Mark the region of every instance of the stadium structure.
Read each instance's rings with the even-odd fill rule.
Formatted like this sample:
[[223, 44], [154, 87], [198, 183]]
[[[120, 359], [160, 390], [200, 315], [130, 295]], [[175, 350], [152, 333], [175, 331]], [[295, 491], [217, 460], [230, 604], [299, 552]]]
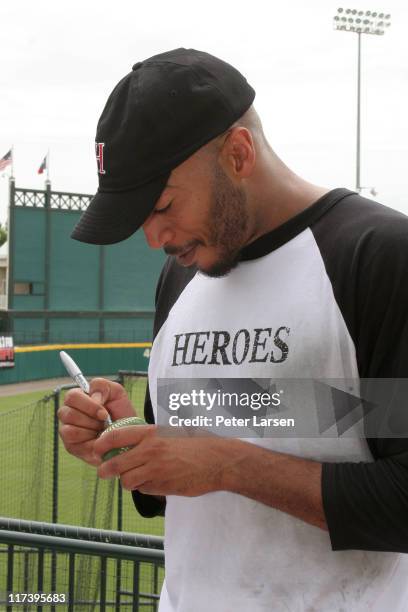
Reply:
[[0, 335], [3, 345], [11, 342], [14, 350], [14, 360], [3, 358], [0, 370], [0, 384], [65, 376], [58, 354], [60, 350], [67, 350], [79, 361], [85, 374], [115, 373], [120, 369], [147, 370], [149, 351], [151, 345], [155, 287], [164, 258], [163, 252], [149, 250], [141, 232], [118, 244], [103, 246], [83, 244], [71, 239], [70, 232], [93, 196], [85, 194], [52, 191], [50, 182], [46, 183], [44, 191], [17, 187], [11, 176], [9, 193], [8, 252], [0, 251]]

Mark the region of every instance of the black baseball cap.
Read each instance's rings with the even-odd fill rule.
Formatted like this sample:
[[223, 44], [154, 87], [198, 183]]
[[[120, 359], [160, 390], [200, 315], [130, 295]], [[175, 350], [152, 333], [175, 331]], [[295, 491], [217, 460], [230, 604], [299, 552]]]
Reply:
[[167, 183], [172, 170], [211, 140], [225, 131], [246, 112], [254, 100], [255, 92], [240, 72], [227, 63], [207, 53], [191, 49], [178, 48], [152, 57], [134, 65], [131, 72], [118, 83], [109, 97], [98, 123], [95, 144], [98, 170], [99, 188], [71, 234], [74, 239], [91, 244], [113, 244], [128, 238], [140, 227], [149, 216]]

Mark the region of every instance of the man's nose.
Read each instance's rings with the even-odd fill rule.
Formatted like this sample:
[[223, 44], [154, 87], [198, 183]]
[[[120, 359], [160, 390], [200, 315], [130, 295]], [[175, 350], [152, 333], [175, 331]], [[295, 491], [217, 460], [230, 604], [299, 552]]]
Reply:
[[166, 220], [162, 218], [158, 214], [152, 213], [142, 226], [149, 248], [162, 248], [174, 239], [174, 231], [169, 226]]

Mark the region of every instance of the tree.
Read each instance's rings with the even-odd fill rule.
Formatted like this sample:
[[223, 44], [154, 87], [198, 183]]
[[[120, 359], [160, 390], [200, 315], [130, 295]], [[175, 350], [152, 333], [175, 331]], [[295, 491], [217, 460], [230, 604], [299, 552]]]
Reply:
[[0, 247], [6, 242], [7, 238], [7, 231], [5, 225], [4, 227], [0, 221]]

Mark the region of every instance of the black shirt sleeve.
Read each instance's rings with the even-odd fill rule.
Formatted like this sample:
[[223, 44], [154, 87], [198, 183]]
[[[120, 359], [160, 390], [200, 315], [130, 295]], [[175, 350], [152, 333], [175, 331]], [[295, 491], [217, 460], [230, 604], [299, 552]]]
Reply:
[[[325, 227], [323, 218], [319, 227], [313, 230], [332, 283], [334, 293], [355, 345], [360, 379], [389, 378], [408, 378], [408, 218], [397, 212], [357, 196], [353, 196], [331, 211]], [[367, 441], [374, 459], [373, 463], [323, 463], [322, 480], [323, 504], [333, 550], [346, 550], [350, 549], [403, 552], [408, 554], [408, 438], [369, 438]]]
[[[133, 501], [139, 513], [146, 518], [151, 518], [159, 515], [164, 516], [165, 512], [166, 502], [165, 497], [163, 500], [153, 496], [142, 493], [136, 489], [132, 491]], [[150, 398], [149, 386], [147, 385], [145, 399], [145, 409], [144, 407], [145, 420], [149, 423], [154, 423], [153, 411]]]
[[[153, 339], [154, 339], [165, 321], [171, 308], [184, 288], [193, 277], [197, 271], [193, 268], [183, 268], [178, 265], [173, 257], [169, 257], [166, 262], [161, 272], [156, 289], [155, 302], [156, 309], [153, 330]], [[133, 501], [138, 511], [143, 517], [150, 518], [159, 515], [165, 515], [166, 500], [157, 499], [157, 497], [144, 494], [137, 490], [132, 490]], [[147, 384], [144, 408], [144, 414], [146, 422], [154, 424], [154, 414], [151, 402], [150, 395], [149, 384]]]

